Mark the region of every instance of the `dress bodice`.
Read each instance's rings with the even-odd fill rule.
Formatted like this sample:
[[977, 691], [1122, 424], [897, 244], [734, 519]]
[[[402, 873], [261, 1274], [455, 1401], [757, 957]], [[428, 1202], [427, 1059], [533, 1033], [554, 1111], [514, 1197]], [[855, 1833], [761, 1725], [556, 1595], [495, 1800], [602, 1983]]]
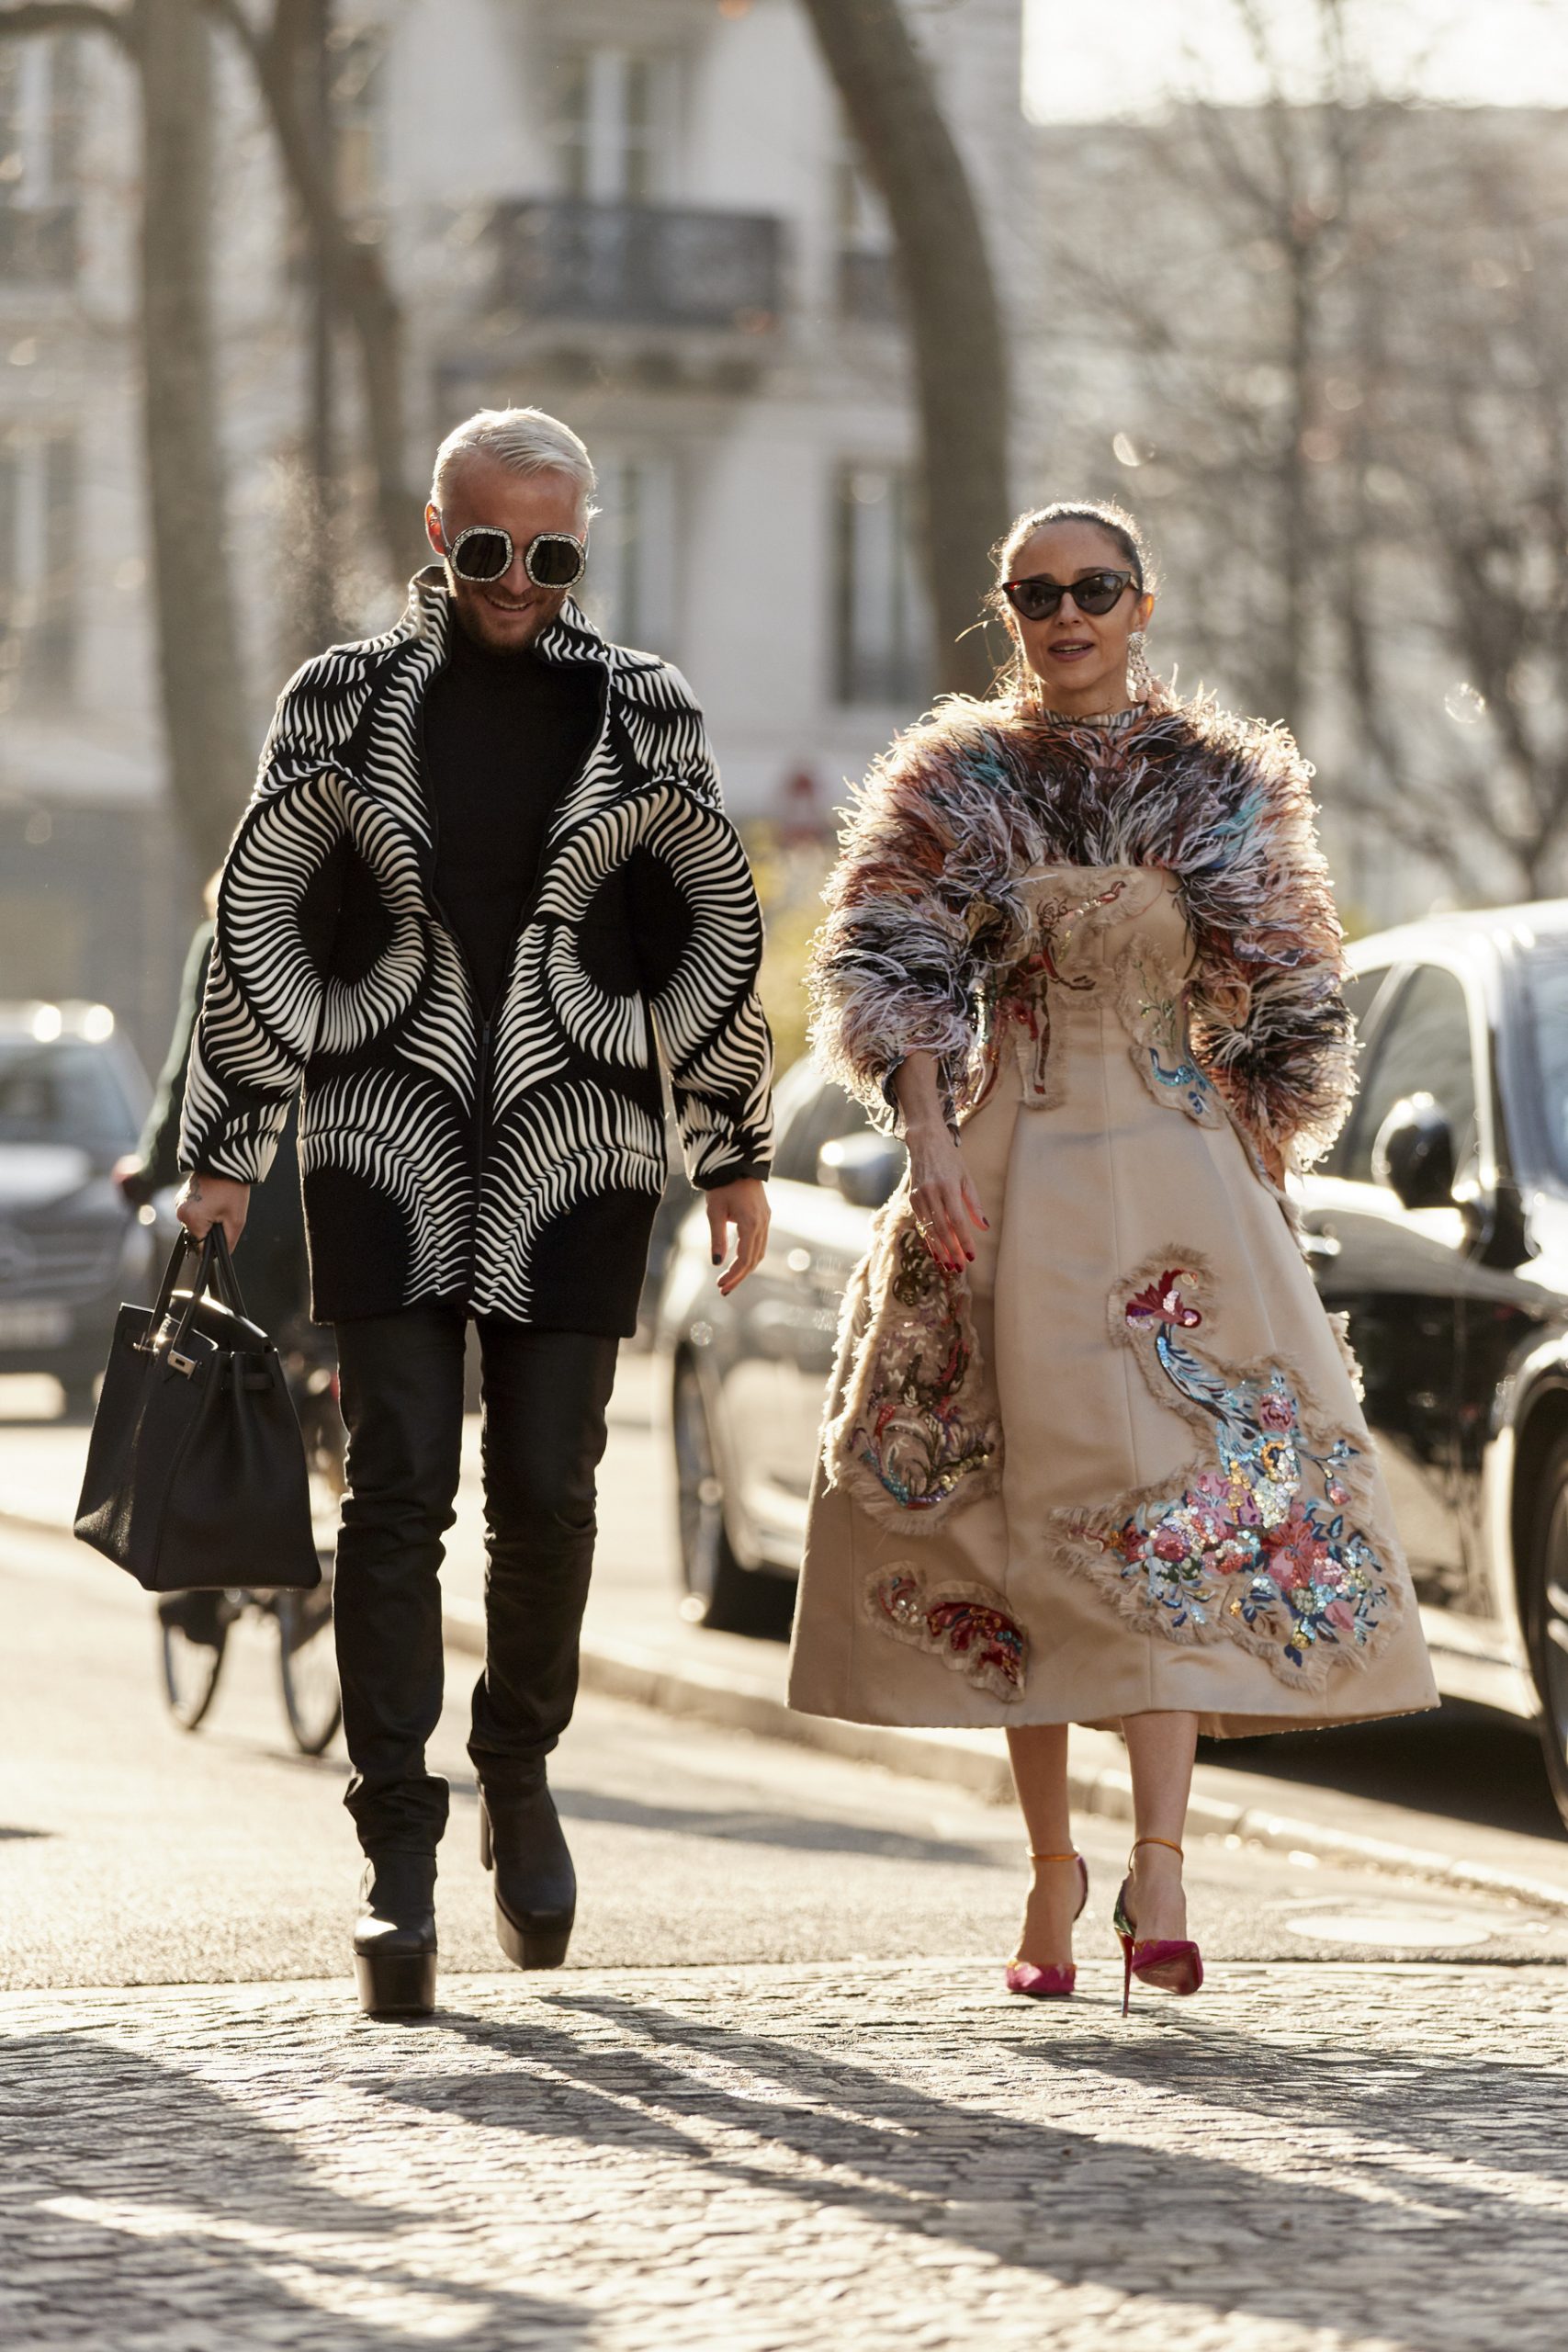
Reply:
[[1175, 877], [1164, 868], [1149, 865], [1092, 866], [1054, 862], [1034, 867], [1021, 878], [1034, 914], [1028, 946], [1001, 985], [993, 1045], [998, 1063], [1010, 1035], [1029, 1107], [1047, 1109], [1063, 1100], [1070, 1057], [1126, 1051], [1157, 1099], [1207, 1125], [1224, 1116], [1213, 1089], [1192, 1055], [1187, 1026], [1185, 986], [1196, 960], [1194, 944]]
[[1089, 866], [1051, 863], [1032, 868], [1022, 878], [1034, 912], [1033, 955], [1043, 958], [1046, 977], [1059, 986], [1093, 989], [1131, 952], [1159, 961], [1174, 978], [1184, 978], [1193, 961], [1192, 944], [1174, 877], [1163, 868], [1146, 865]]

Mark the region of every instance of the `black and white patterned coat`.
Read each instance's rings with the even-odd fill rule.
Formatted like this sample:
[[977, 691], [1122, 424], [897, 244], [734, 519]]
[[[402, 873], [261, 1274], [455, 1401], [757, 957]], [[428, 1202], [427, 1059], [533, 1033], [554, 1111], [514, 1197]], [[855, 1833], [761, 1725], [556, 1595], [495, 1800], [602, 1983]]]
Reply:
[[486, 1022], [432, 889], [436, 846], [421, 753], [423, 696], [445, 659], [450, 606], [441, 571], [417, 576], [402, 620], [385, 636], [333, 650], [305, 664], [285, 690], [221, 879], [215, 952], [188, 1069], [180, 1165], [254, 1183], [265, 1176], [290, 1102], [302, 1088], [299, 1143], [316, 1317], [337, 1321], [438, 1300], [541, 1328], [613, 1334], [632, 1332], [652, 1216], [667, 1172], [659, 1057], [668, 1069], [689, 1175], [702, 1188], [766, 1170], [771, 1146], [770, 1038], [755, 989], [761, 923], [744, 852], [725, 813], [700, 712], [681, 673], [656, 657], [609, 645], [570, 603], [536, 645], [544, 661], [589, 664], [598, 674], [602, 718], [588, 759], [556, 807], [500, 1001]]

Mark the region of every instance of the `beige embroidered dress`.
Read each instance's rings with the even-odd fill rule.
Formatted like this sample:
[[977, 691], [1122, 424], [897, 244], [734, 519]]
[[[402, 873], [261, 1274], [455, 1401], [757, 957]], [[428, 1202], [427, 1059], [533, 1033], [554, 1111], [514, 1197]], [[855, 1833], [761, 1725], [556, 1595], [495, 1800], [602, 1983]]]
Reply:
[[1206, 1734], [1238, 1735], [1418, 1710], [1437, 1701], [1406, 1574], [1342, 1336], [1325, 1314], [1277, 1191], [1235, 1103], [1193, 1046], [1194, 921], [1179, 875], [1152, 862], [1081, 865], [1044, 857], [1012, 875], [1008, 960], [990, 974], [988, 1020], [959, 1118], [964, 1156], [989, 1222], [966, 1276], [944, 1276], [916, 1233], [906, 1188], [881, 1213], [874, 1246], [852, 1286], [815, 1495], [796, 1622], [790, 1696], [797, 1709], [865, 1721], [942, 1726], [1109, 1722], [1143, 1710], [1195, 1710]]

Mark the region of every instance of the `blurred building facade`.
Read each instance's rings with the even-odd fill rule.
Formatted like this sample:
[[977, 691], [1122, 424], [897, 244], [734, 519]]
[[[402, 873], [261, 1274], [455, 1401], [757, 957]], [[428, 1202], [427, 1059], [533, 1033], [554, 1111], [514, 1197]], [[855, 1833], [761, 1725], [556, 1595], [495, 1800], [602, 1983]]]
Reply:
[[[608, 631], [678, 660], [705, 702], [732, 808], [800, 832], [828, 821], [843, 786], [927, 696], [926, 621], [912, 559], [914, 426], [888, 243], [797, 0], [336, 0], [333, 22], [340, 187], [361, 233], [378, 242], [405, 314], [411, 481], [450, 424], [476, 405], [534, 401], [567, 416], [592, 446], [603, 477], [586, 602]], [[159, 1051], [195, 887], [164, 809], [136, 379], [136, 89], [109, 44], [64, 35], [0, 48], [0, 995], [81, 995], [114, 1003], [147, 1056]], [[224, 51], [220, 72], [221, 294], [231, 533], [257, 740], [276, 688], [303, 653], [299, 458], [311, 430], [308, 335], [297, 235], [242, 61]], [[913, 1], [949, 117], [976, 178], [1007, 298], [1021, 306], [1032, 277], [1020, 79], [1022, 0]], [[340, 600], [349, 630], [383, 625], [392, 599], [371, 565], [347, 563]], [[352, 366], [340, 354], [340, 442], [353, 458]]]
[[128, 75], [116, 60], [101, 74], [94, 44], [60, 38], [0, 45], [0, 996], [114, 996], [145, 1024], [167, 1002], [170, 976], [159, 930], [166, 917], [173, 844], [161, 820], [154, 675], [147, 621], [135, 379], [127, 289], [134, 276], [134, 247], [108, 216], [128, 202], [134, 168]]

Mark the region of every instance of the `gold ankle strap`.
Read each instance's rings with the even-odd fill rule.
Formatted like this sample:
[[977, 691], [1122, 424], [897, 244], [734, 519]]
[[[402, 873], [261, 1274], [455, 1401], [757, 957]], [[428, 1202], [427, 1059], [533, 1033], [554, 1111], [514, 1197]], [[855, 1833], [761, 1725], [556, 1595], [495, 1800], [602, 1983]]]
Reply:
[[1181, 1846], [1174, 1841], [1156, 1837], [1146, 1837], [1135, 1840], [1130, 1851], [1128, 1868], [1132, 1869], [1132, 1858], [1140, 1847], [1146, 1845], [1158, 1845], [1177, 1853], [1179, 1857], [1184, 1859], [1184, 1851]]
[[1030, 1849], [1028, 1858], [1034, 1861], [1056, 1862], [1077, 1860], [1080, 1857], [1076, 1850], [1064, 1853], [1043, 1853]]

